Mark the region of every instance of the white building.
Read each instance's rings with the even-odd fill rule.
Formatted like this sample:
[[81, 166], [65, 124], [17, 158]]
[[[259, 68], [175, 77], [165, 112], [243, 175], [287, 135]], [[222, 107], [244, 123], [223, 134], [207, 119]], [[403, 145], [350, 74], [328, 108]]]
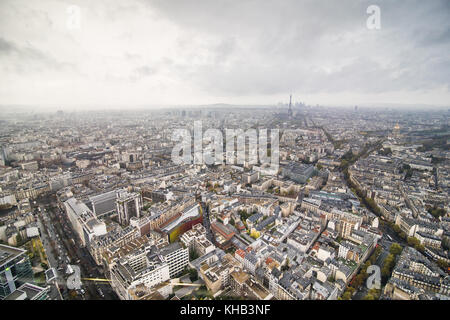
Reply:
[[110, 268], [111, 280], [111, 286], [122, 300], [130, 300], [129, 290], [135, 288], [139, 285], [143, 285], [150, 288], [170, 279], [169, 265], [159, 253], [156, 247], [154, 245], [152, 248], [142, 249], [112, 264]]
[[206, 238], [206, 230], [203, 225], [199, 223], [193, 226], [192, 229], [186, 232], [180, 237], [180, 241], [187, 247], [191, 250], [194, 250], [200, 257], [214, 250], [215, 246]]
[[179, 242], [175, 242], [161, 249], [160, 253], [169, 266], [170, 278], [174, 277], [180, 274], [189, 263], [189, 249], [182, 246]]
[[64, 204], [68, 217], [74, 229], [78, 234], [83, 246], [85, 246], [92, 240], [94, 236], [99, 236], [107, 234], [106, 226], [104, 222], [98, 220], [89, 208], [81, 201], [74, 198], [69, 198]]

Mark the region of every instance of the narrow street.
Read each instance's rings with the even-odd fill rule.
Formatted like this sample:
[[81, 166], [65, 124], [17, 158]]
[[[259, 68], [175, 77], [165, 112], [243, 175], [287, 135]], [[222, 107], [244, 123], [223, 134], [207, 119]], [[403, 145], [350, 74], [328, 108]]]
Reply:
[[[50, 266], [56, 270], [57, 274], [56, 282], [52, 286], [55, 288], [59, 287], [61, 294], [60, 296], [58, 290], [59, 299], [84, 299], [82, 300], [95, 299], [101, 300], [103, 299], [114, 300], [118, 299], [108, 282], [87, 280], [82, 281], [82, 285], [76, 296], [69, 296], [69, 291], [66, 285], [69, 274], [65, 274], [69, 265], [76, 265], [80, 267], [81, 274], [81, 278], [93, 278], [104, 279], [105, 277], [103, 273], [95, 263], [87, 249], [80, 247], [78, 236], [74, 233], [65, 213], [55, 206], [41, 204], [37, 207], [40, 208], [38, 223], [42, 236], [42, 240], [48, 259]], [[51, 294], [53, 299], [57, 296], [56, 292]]]
[[[49, 268], [54, 268], [54, 270], [58, 270], [58, 263], [57, 259], [53, 254], [54, 248], [50, 245], [51, 241], [47, 232], [42, 222], [42, 216], [37, 219], [38, 223], [38, 227], [40, 231], [40, 238], [46, 254], [48, 263], [49, 263]], [[59, 283], [63, 283], [65, 281], [61, 274], [57, 272], [57, 276], [56, 281], [49, 284], [50, 288], [50, 294], [51, 299], [56, 300], [63, 300], [64, 296], [60, 290]]]
[[211, 228], [209, 216], [209, 211], [207, 206], [202, 202], [201, 204], [203, 212], [203, 224], [206, 230], [206, 235], [207, 239], [214, 243], [214, 236], [211, 230]]
[[[52, 218], [52, 222], [59, 236], [63, 241], [64, 246], [69, 254], [73, 265], [79, 265], [81, 272], [81, 278], [92, 278], [105, 279], [104, 274], [96, 264], [87, 249], [80, 246], [78, 237], [74, 232], [65, 213], [58, 208], [55, 208], [50, 210]], [[112, 300], [117, 300], [118, 298], [108, 282], [87, 280], [82, 281], [83, 285], [86, 289], [86, 299], [92, 299], [101, 300], [105, 299]]]

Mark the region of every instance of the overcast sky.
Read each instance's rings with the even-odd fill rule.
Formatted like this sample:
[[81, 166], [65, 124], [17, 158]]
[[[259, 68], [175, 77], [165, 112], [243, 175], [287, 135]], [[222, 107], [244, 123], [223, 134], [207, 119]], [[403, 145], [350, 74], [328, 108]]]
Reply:
[[[272, 104], [289, 99], [289, 93], [293, 93], [295, 100], [313, 104], [344, 105], [387, 103], [450, 105], [450, 0], [425, 0], [409, 1], [319, 0], [231, 0], [71, 0], [0, 0], [0, 104], [56, 105], [61, 106], [90, 105], [134, 105], [231, 103], [238, 104]], [[381, 30], [371, 30], [366, 27], [367, 6], [377, 4], [381, 10]], [[73, 4], [80, 8], [80, 28], [76, 29], [76, 13], [67, 9]]]

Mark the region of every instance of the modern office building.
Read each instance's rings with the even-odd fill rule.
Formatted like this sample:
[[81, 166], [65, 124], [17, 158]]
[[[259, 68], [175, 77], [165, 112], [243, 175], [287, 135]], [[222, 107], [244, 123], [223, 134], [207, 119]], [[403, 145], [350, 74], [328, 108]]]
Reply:
[[9, 295], [26, 282], [33, 281], [33, 274], [31, 264], [25, 250], [0, 244], [0, 299], [3, 299]]
[[282, 175], [298, 183], [304, 183], [315, 174], [315, 170], [313, 165], [308, 165], [296, 163], [292, 162], [293, 163], [290, 163], [282, 169]]
[[44, 288], [30, 283], [25, 283], [10, 294], [4, 299], [7, 300], [50, 300], [49, 296], [48, 295], [49, 291], [49, 287]]
[[139, 218], [140, 216], [143, 201], [141, 193], [133, 192], [129, 192], [125, 190], [117, 191], [116, 208], [118, 215], [120, 225], [128, 225], [131, 217], [135, 217]]
[[203, 216], [201, 207], [197, 204], [194, 204], [183, 211], [182, 213], [168, 221], [169, 222], [161, 227], [161, 231], [168, 236], [168, 241], [172, 243], [173, 242], [179, 239], [180, 236], [185, 232], [191, 229], [196, 224], [202, 223]]
[[91, 204], [93, 212], [94, 213], [96, 217], [100, 217], [112, 214], [116, 211], [116, 206], [117, 192], [115, 190], [104, 193], [95, 196], [89, 197]]
[[178, 276], [184, 269], [188, 265], [189, 261], [189, 249], [182, 246], [179, 242], [175, 242], [161, 249], [160, 253], [169, 266], [169, 274], [171, 278]]

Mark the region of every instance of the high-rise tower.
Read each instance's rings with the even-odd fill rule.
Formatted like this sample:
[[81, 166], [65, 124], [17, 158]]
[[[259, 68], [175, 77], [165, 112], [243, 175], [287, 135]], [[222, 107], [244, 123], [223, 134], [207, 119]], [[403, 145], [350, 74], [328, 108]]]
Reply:
[[290, 98], [288, 113], [288, 117], [291, 118], [293, 117], [292, 104], [292, 95], [291, 93]]

